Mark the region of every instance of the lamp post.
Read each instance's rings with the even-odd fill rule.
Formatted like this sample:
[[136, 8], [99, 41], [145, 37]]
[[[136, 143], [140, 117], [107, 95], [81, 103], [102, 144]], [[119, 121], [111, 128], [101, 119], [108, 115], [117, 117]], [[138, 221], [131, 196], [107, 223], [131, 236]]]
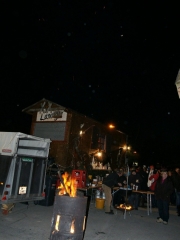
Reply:
[[[96, 125], [92, 125], [90, 126], [86, 129], [84, 130], [80, 130], [79, 134], [82, 135], [86, 133], [86, 130], [87, 132], [90, 128], [95, 126]], [[81, 125], [85, 126], [82, 124], [81, 124]]]
[[127, 171], [126, 169], [127, 175], [127, 180], [126, 195], [125, 207], [124, 216], [124, 220], [126, 218], [126, 214], [127, 204], [128, 190], [128, 186], [129, 172], [129, 168], [127, 155], [127, 151], [131, 149], [130, 148], [128, 145], [128, 136], [127, 134], [126, 141], [126, 146], [125, 151], [126, 149], [125, 156], [125, 161], [126, 167]]
[[[115, 167], [119, 168], [120, 166], [121, 168], [121, 163], [123, 166], [124, 162], [123, 160], [122, 162], [122, 156], [121, 156], [123, 151], [125, 150], [126, 151], [127, 146], [127, 142], [124, 138], [126, 135], [125, 133], [119, 130], [117, 130], [115, 125], [111, 123], [111, 124], [108, 125], [108, 129], [109, 128], [111, 132], [115, 137], [118, 142], [118, 145], [116, 141], [115, 140], [112, 144], [111, 142], [111, 152], [113, 152], [117, 155], [113, 156], [117, 158], [116, 159], [114, 163], [115, 163]], [[124, 143], [125, 142], [126, 145], [124, 146], [121, 145], [123, 140]], [[122, 139], [122, 135], [124, 135], [124, 136]], [[115, 141], [115, 145], [114, 147], [114, 143]], [[120, 145], [122, 146], [119, 146]]]
[[84, 165], [84, 161], [85, 157], [84, 158], [85, 154], [87, 157], [88, 155], [87, 153], [80, 150], [79, 147], [82, 139], [82, 135], [92, 127], [96, 125], [92, 125], [87, 128], [84, 130], [83, 131], [84, 123], [82, 123], [81, 125], [80, 123], [80, 128], [79, 132], [75, 138], [72, 140], [74, 141], [73, 148], [72, 156], [73, 156], [71, 164], [74, 170], [76, 168], [77, 162], [78, 161], [80, 161], [82, 165]]
[[115, 127], [113, 124], [109, 124], [109, 128], [112, 129], [116, 128]]
[[118, 169], [121, 165], [121, 158], [120, 160], [121, 153], [124, 149], [125, 153], [125, 164], [126, 164], [128, 160], [127, 157], [127, 151], [131, 149], [130, 146], [124, 145], [126, 146], [120, 147], [119, 146], [119, 150], [117, 156], [117, 161], [116, 161]]

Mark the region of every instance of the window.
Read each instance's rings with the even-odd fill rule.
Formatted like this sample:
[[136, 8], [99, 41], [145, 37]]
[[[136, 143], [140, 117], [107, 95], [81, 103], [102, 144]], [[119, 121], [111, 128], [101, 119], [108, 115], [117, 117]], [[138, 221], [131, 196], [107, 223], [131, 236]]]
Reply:
[[45, 138], [50, 138], [52, 140], [64, 141], [65, 135], [66, 122], [62, 122], [50, 123], [44, 122], [42, 123], [35, 123], [34, 133], [33, 135], [38, 137]]

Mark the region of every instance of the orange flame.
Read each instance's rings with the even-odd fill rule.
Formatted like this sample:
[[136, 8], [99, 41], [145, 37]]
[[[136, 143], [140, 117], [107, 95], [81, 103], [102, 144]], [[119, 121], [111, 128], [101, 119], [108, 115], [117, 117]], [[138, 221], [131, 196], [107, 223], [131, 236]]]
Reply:
[[75, 231], [75, 220], [73, 220], [71, 224], [70, 233], [74, 233]]
[[77, 179], [73, 178], [71, 180], [71, 197], [76, 197], [77, 189], [77, 185], [76, 180]]
[[71, 178], [71, 175], [66, 172], [62, 175], [62, 176], [64, 183], [65, 187], [64, 189], [62, 182], [58, 188], [59, 190], [59, 195], [63, 195], [66, 194], [66, 190], [67, 192], [68, 193], [70, 197], [76, 197], [77, 187], [76, 179]]

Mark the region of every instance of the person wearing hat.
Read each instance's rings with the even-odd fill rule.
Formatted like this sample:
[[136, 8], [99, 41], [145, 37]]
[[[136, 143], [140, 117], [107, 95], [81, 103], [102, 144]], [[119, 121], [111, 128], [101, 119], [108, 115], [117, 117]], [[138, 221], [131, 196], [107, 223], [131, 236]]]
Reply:
[[121, 186], [123, 185], [119, 182], [118, 181], [121, 174], [120, 170], [117, 170], [113, 172], [108, 175], [108, 176], [103, 179], [102, 186], [103, 189], [105, 194], [105, 213], [108, 214], [114, 214], [113, 210], [111, 208], [112, 197], [112, 193], [111, 191], [112, 187], [116, 186], [115, 185]]
[[173, 184], [170, 178], [169, 178], [167, 169], [162, 169], [160, 172], [160, 176], [157, 181], [155, 189], [155, 196], [157, 200], [157, 204], [158, 208], [159, 216], [156, 221], [159, 223], [162, 223], [166, 225], [168, 224], [169, 216], [169, 209], [170, 197], [174, 189]]

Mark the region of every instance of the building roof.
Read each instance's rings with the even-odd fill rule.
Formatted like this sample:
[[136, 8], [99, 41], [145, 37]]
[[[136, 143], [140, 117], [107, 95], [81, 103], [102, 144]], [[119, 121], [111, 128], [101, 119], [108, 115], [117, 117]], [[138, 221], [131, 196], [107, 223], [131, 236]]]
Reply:
[[47, 99], [44, 98], [39, 101], [22, 110], [22, 112], [25, 112], [29, 114], [33, 114], [34, 113], [32, 112], [43, 111], [43, 109], [49, 110], [48, 109], [50, 110], [48, 111], [62, 110], [66, 111], [66, 108], [65, 107], [51, 101]]
[[[34, 112], [43, 111], [43, 110], [47, 112], [47, 111], [51, 111], [62, 110], [66, 112], [72, 112], [85, 117], [86, 118], [93, 120], [95, 122], [103, 125], [103, 124], [96, 120], [91, 118], [92, 117], [87, 116], [69, 108], [67, 108], [63, 106], [53, 102], [47, 99], [44, 98], [39, 101], [22, 110], [22, 112], [25, 112], [29, 114], [33, 115]], [[126, 135], [127, 134], [116, 129], [112, 129], [111, 132], [114, 132], [124, 134]]]

